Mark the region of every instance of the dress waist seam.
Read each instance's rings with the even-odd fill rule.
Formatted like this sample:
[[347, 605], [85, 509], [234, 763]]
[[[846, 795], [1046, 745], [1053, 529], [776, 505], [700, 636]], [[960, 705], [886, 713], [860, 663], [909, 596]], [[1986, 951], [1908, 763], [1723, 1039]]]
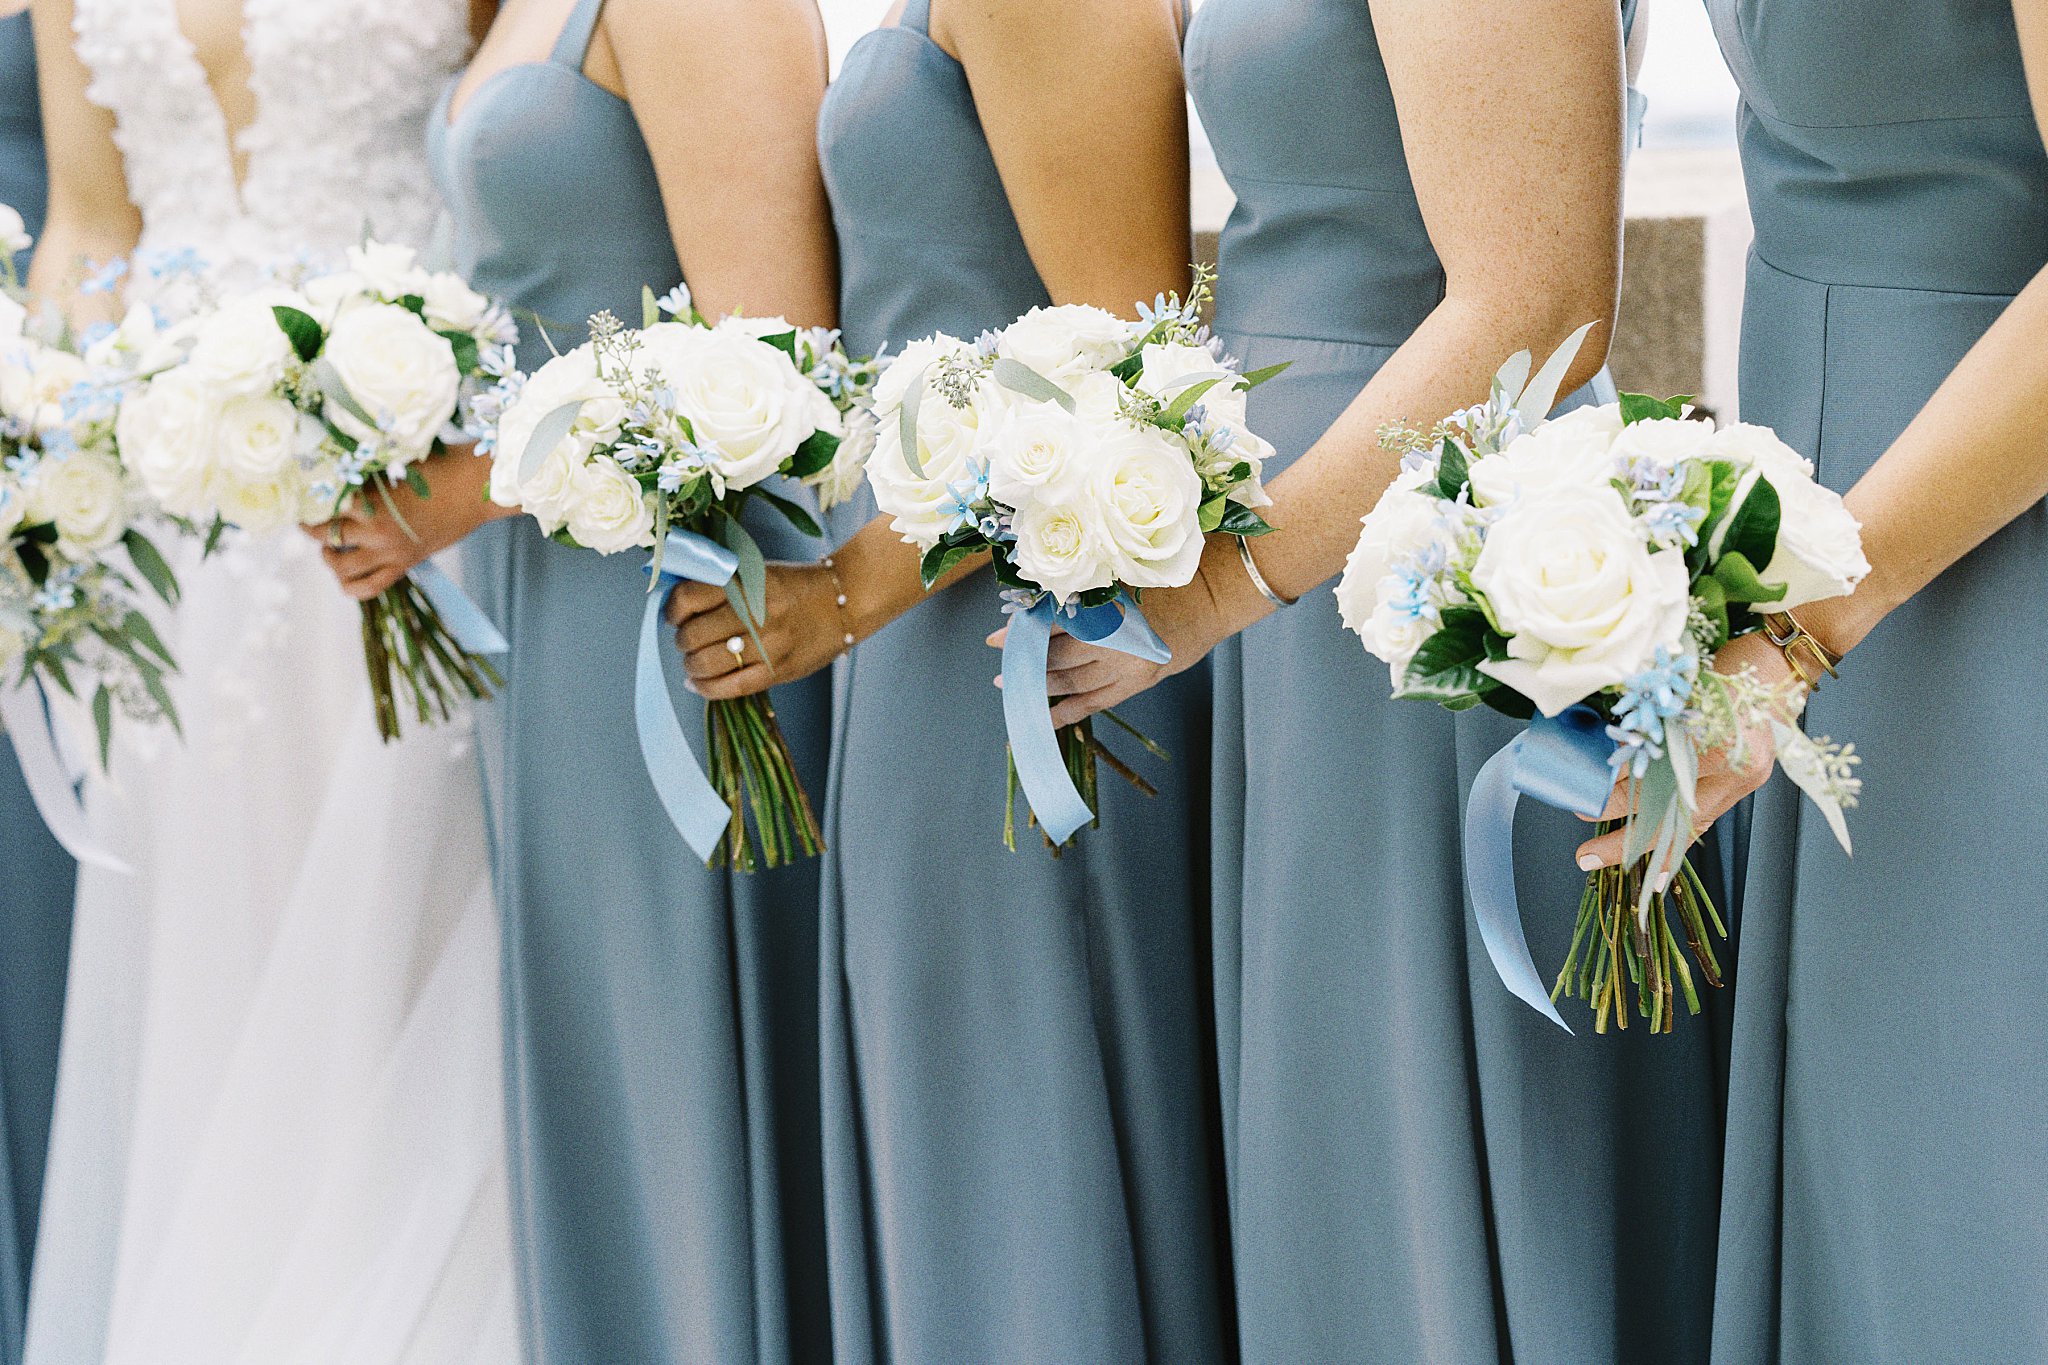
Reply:
[[1884, 292], [1888, 294], [1921, 294], [2011, 301], [2017, 295], [2012, 292], [1879, 284], [1852, 281], [1818, 279], [1781, 267], [1757, 250], [1752, 249], [1752, 256], [1755, 261], [1775, 274], [1822, 289]]

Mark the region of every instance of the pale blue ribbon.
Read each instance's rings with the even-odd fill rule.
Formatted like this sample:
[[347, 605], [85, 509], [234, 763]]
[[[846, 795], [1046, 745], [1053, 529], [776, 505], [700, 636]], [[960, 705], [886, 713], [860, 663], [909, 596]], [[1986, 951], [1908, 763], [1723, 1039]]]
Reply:
[[448, 574], [430, 560], [425, 560], [410, 569], [409, 576], [430, 602], [455, 641], [466, 652], [473, 655], [502, 655], [509, 651], [508, 641], [484, 612]]
[[99, 844], [90, 831], [88, 819], [58, 749], [46, 698], [39, 678], [0, 688], [0, 717], [11, 737], [18, 764], [33, 802], [55, 840], [77, 861], [126, 876], [130, 867]]
[[1606, 733], [1606, 723], [1591, 707], [1572, 706], [1554, 718], [1538, 716], [1528, 728], [1491, 757], [1481, 768], [1469, 795], [1463, 848], [1467, 885], [1481, 937], [1497, 973], [1508, 989], [1568, 1032], [1572, 1032], [1557, 1011], [1533, 961], [1522, 926], [1515, 883], [1513, 824], [1519, 798], [1525, 794], [1547, 805], [1595, 818], [1604, 810], [1616, 779], [1609, 760], [1615, 746]]
[[674, 826], [697, 855], [708, 862], [731, 820], [731, 811], [708, 780], [683, 731], [666, 684], [657, 629], [670, 586], [685, 580], [723, 587], [737, 573], [737, 555], [704, 535], [672, 529], [663, 541], [658, 580], [651, 586], [641, 626], [636, 666], [635, 721], [645, 768]]
[[1094, 817], [1070, 778], [1052, 725], [1047, 685], [1048, 644], [1055, 624], [1079, 640], [1157, 663], [1166, 663], [1172, 655], [1133, 603], [1121, 598], [1101, 606], [1062, 613], [1049, 595], [1041, 595], [1031, 606], [1013, 613], [1002, 657], [1003, 701], [1008, 739], [1018, 778], [1039, 824], [1055, 845], [1062, 845]]

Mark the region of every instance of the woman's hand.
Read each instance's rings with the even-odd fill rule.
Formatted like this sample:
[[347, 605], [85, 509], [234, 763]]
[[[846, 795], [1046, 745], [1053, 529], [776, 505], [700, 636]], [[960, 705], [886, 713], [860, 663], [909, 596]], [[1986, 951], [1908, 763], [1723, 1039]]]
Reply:
[[[692, 689], [708, 699], [730, 699], [764, 691], [769, 687], [805, 677], [826, 667], [848, 646], [849, 616], [834, 572], [823, 565], [778, 563], [767, 566], [766, 619], [750, 634], [721, 587], [691, 582], [678, 583], [666, 603], [665, 618], [676, 627], [677, 648], [683, 653]], [[730, 645], [736, 639], [741, 646], [737, 653]]]
[[[1760, 788], [1770, 776], [1775, 765], [1773, 737], [1766, 726], [1747, 730], [1739, 766], [1730, 750], [1718, 750], [1700, 755], [1695, 820], [1686, 848], [1743, 798]], [[1711, 666], [1720, 673], [1734, 675], [1749, 667], [1761, 682], [1785, 698], [1783, 720], [1794, 724], [1805, 699], [1805, 688], [1778, 647], [1757, 631], [1730, 642], [1717, 653]], [[1621, 863], [1626, 830], [1617, 829], [1581, 844], [1577, 855], [1580, 868], [1588, 871]], [[1617, 821], [1628, 814], [1625, 784], [1618, 784], [1601, 819]]]
[[323, 545], [323, 557], [349, 598], [368, 601], [389, 589], [425, 558], [452, 545], [485, 522], [515, 514], [486, 500], [491, 461], [475, 457], [468, 446], [437, 453], [416, 466], [429, 484], [433, 496], [422, 498], [402, 480], [390, 486], [387, 493], [361, 490], [345, 513], [326, 523], [304, 527], [305, 532]]

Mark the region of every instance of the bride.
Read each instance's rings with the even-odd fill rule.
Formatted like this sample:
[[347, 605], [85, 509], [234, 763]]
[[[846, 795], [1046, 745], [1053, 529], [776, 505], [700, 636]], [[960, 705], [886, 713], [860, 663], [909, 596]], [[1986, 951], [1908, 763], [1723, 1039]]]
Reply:
[[[500, 1099], [496, 938], [475, 757], [464, 727], [418, 728], [387, 748], [373, 726], [354, 604], [343, 599], [307, 537], [237, 542], [180, 566], [185, 598], [172, 624], [184, 741], [132, 727], [88, 797], [98, 835], [135, 871], [82, 878], [49, 1177], [27, 1332], [29, 1365], [509, 1363], [517, 1358]], [[423, 156], [424, 121], [441, 86], [461, 65], [489, 0], [33, 0], [52, 178], [51, 211], [31, 283], [88, 325], [177, 283], [196, 257], [223, 283], [247, 283], [293, 261], [334, 259], [363, 236], [421, 244], [437, 212]], [[135, 264], [116, 290], [103, 263], [133, 253]]]

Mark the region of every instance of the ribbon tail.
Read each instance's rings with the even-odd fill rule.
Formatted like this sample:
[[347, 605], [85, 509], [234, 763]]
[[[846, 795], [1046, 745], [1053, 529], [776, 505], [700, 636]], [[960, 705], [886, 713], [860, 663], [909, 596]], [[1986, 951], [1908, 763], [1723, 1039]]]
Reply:
[[1036, 609], [1012, 615], [1002, 658], [1003, 702], [1008, 740], [1019, 781], [1043, 830], [1055, 845], [1062, 845], [1094, 817], [1070, 778], [1051, 722], [1046, 673], [1051, 624], [1047, 615]]
[[77, 862], [128, 876], [132, 869], [94, 841], [75, 787], [67, 776], [55, 740], [40, 684], [34, 682], [0, 690], [0, 717], [11, 736], [25, 783], [36, 807], [54, 838]]
[[428, 599], [458, 645], [468, 653], [478, 655], [502, 655], [509, 651], [508, 642], [487, 615], [446, 572], [430, 560], [424, 560], [410, 570], [408, 575]]
[[1469, 795], [1463, 847], [1467, 888], [1483, 944], [1499, 976], [1507, 989], [1570, 1034], [1571, 1030], [1556, 1009], [1534, 963], [1523, 929], [1516, 890], [1512, 827], [1520, 796], [1513, 773], [1524, 739], [1521, 735], [1493, 755], [1481, 768]]
[[635, 718], [642, 755], [650, 779], [675, 828], [699, 858], [709, 862], [729, 824], [732, 813], [707, 778], [682, 729], [662, 672], [658, 627], [666, 593], [651, 592], [643, 615], [636, 663]]

